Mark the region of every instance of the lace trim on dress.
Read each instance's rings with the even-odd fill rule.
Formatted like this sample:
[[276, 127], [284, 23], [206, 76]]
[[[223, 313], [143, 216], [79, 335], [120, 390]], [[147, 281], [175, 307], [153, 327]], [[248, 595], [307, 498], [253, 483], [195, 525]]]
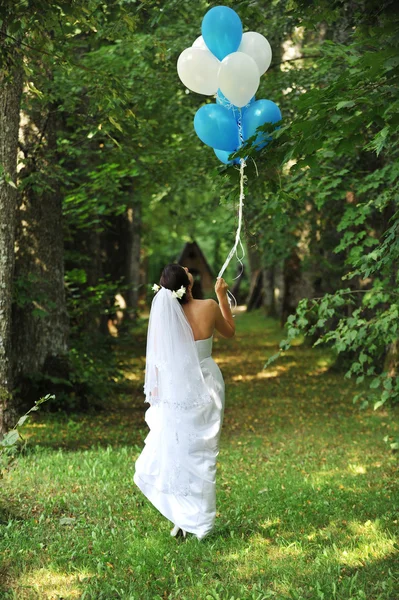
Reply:
[[164, 404], [171, 408], [185, 410], [189, 410], [190, 408], [202, 406], [206, 403], [210, 402], [212, 398], [208, 395], [201, 396], [197, 401], [191, 399], [186, 402], [181, 402], [175, 401], [171, 399], [162, 398], [162, 401], [159, 397], [155, 397], [149, 394], [144, 401], [144, 402], [149, 404], [153, 406], [156, 406], [160, 404]]

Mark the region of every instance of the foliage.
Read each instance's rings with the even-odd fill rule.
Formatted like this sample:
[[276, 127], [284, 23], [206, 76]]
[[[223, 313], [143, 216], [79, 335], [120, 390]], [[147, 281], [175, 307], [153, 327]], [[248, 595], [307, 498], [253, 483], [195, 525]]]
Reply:
[[101, 409], [107, 408], [111, 398], [115, 395], [119, 382], [123, 380], [123, 366], [116, 351], [118, 345], [115, 339], [96, 334], [95, 353], [93, 349], [93, 336], [83, 336], [79, 339], [74, 340], [69, 352], [69, 358], [71, 363], [72, 371], [70, 378], [71, 392], [67, 394], [62, 409], [72, 411], [83, 407], [86, 408], [91, 407]]
[[24, 440], [23, 436], [21, 435], [20, 428], [29, 420], [31, 413], [39, 410], [40, 405], [54, 398], [50, 393], [35, 402], [35, 405], [28, 410], [24, 415], [19, 418], [15, 426], [4, 435], [0, 441], [0, 478], [4, 477], [12, 462], [15, 455], [15, 452], [20, 442]]
[[[350, 316], [346, 316], [348, 307], [356, 306], [355, 294], [349, 289], [342, 289], [331, 295], [327, 294], [322, 298], [309, 300], [305, 299], [300, 302], [295, 314], [288, 317], [288, 336], [280, 343], [280, 351], [268, 360], [265, 366], [266, 368], [283, 353], [288, 350], [292, 342], [305, 331], [308, 336], [317, 336], [314, 346], [321, 344], [332, 345], [337, 353], [350, 353], [352, 359], [345, 375], [348, 378], [355, 376], [357, 385], [366, 381], [369, 389], [364, 389], [354, 396], [354, 401], [364, 397], [361, 407], [365, 408], [371, 402], [376, 410], [390, 400], [396, 403], [399, 397], [399, 379], [384, 368], [384, 359], [388, 348], [396, 342], [398, 333], [398, 308], [396, 304], [387, 305], [388, 296], [374, 288], [365, 293], [361, 306], [353, 309]], [[364, 314], [371, 311], [380, 303], [385, 305], [387, 309], [379, 311], [378, 317], [365, 318]], [[397, 441], [391, 443], [391, 449], [398, 449], [399, 445]], [[338, 317], [338, 323], [334, 322]]]
[[[62, 399], [63, 406], [77, 407], [76, 389], [98, 401], [109, 396], [113, 381], [119, 379], [118, 360], [113, 353], [113, 343], [96, 336], [99, 344], [92, 344], [93, 330], [100, 328], [104, 336], [106, 320], [116, 311], [115, 296], [126, 292], [126, 235], [125, 216], [128, 209], [140, 203], [142, 214], [141, 244], [143, 261], [147, 259], [149, 279], [157, 280], [162, 265], [176, 258], [185, 242], [201, 235], [211, 254], [211, 264], [227, 249], [233, 226], [234, 210], [220, 210], [217, 189], [211, 182], [216, 173], [210, 154], [194, 138], [191, 122], [198, 100], [187, 94], [178, 81], [175, 66], [177, 55], [199, 25], [204, 4], [183, 9], [171, 3], [167, 14], [163, 15], [158, 2], [138, 3], [93, 3], [86, 8], [77, 1], [68, 12], [64, 5], [55, 9], [61, 12], [50, 15], [51, 37], [45, 25], [37, 30], [30, 21], [24, 30], [28, 44], [38, 43], [38, 52], [25, 48], [27, 76], [31, 82], [25, 89], [22, 108], [28, 120], [24, 130], [21, 190], [32, 189], [38, 196], [45, 191], [60, 189], [63, 204], [67, 299], [71, 330], [70, 373]], [[34, 280], [19, 280], [15, 288], [15, 301], [24, 306], [33, 298]], [[56, 149], [47, 146], [49, 118], [56, 114]], [[209, 230], [206, 226], [211, 212], [214, 224]], [[187, 30], [187, 19], [192, 22], [192, 32]], [[105, 363], [99, 355], [110, 353]], [[68, 390], [72, 385], [75, 390], [70, 397]], [[56, 53], [55, 62], [50, 49]]]
[[[281, 347], [285, 350], [298, 334], [316, 336], [317, 344], [326, 343], [350, 359], [347, 377], [354, 375], [360, 384], [366, 378], [371, 391], [358, 394], [377, 408], [388, 400], [397, 401], [399, 397], [399, 382], [397, 368], [389, 370], [383, 361], [398, 341], [397, 325], [399, 280], [398, 261], [399, 250], [398, 161], [399, 105], [397, 100], [399, 55], [398, 50], [399, 18], [391, 2], [381, 3], [366, 1], [346, 11], [344, 5], [321, 3], [304, 12], [300, 48], [302, 59], [286, 65], [275, 81], [284, 91], [281, 102], [284, 118], [281, 128], [273, 134], [275, 140], [260, 158], [248, 146], [241, 153], [256, 156], [259, 171], [264, 171], [270, 178], [259, 183], [261, 203], [255, 202], [250, 213], [251, 227], [257, 230], [266, 266], [285, 258], [296, 245], [303, 254], [303, 268], [311, 268], [321, 297], [302, 301], [288, 324], [288, 337]], [[328, 32], [316, 40], [309, 26], [320, 25], [324, 18]], [[318, 60], [308, 59], [314, 51]]]

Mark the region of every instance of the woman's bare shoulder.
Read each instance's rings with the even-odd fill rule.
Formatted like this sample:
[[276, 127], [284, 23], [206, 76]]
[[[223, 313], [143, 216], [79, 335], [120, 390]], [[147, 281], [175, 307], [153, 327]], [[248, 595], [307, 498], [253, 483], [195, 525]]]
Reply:
[[205, 299], [200, 301], [204, 307], [208, 307], [208, 308], [212, 307], [213, 308], [216, 306], [218, 306], [217, 302], [213, 299]]
[[204, 299], [202, 300], [196, 300], [196, 304], [197, 308], [198, 309], [205, 312], [211, 312], [213, 313], [218, 305], [216, 301], [212, 299]]

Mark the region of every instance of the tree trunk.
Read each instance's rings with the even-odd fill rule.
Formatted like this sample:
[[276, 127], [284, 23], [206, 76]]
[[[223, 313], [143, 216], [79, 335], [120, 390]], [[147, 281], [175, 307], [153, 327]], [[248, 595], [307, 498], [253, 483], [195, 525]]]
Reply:
[[126, 270], [126, 280], [128, 287], [126, 296], [127, 312], [129, 319], [136, 319], [138, 308], [140, 281], [140, 263], [141, 241], [141, 229], [142, 225], [141, 216], [141, 203], [138, 201], [133, 201], [132, 206], [127, 209], [126, 217], [128, 228], [128, 244]]
[[252, 272], [251, 277], [251, 283], [250, 292], [248, 296], [247, 303], [247, 313], [257, 309], [261, 307], [263, 302], [263, 273], [261, 269]]
[[387, 371], [389, 377], [393, 378], [398, 376], [399, 370], [399, 341], [398, 339], [393, 342], [389, 344], [387, 354], [385, 360], [384, 367], [384, 371]]
[[23, 78], [22, 71], [18, 66], [11, 68], [7, 74], [4, 64], [0, 74], [0, 167], [3, 171], [0, 177], [0, 319], [0, 432], [3, 433], [15, 424], [16, 414], [12, 393], [13, 387], [11, 355], [12, 347], [12, 307], [14, 260], [14, 250], [16, 219], [17, 191], [8, 181], [15, 182], [18, 144], [19, 117]]
[[256, 243], [256, 236], [251, 237], [248, 232], [248, 228], [246, 226], [247, 248], [247, 259], [248, 259], [250, 274], [249, 272], [250, 288], [246, 302], [248, 312], [259, 307], [259, 294], [262, 290], [261, 285], [261, 257], [260, 252]]
[[[83, 248], [83, 254], [87, 255], [90, 259], [85, 269], [87, 277], [87, 281], [86, 286], [92, 288], [96, 288], [99, 284], [100, 279], [104, 276], [104, 267], [103, 262], [107, 253], [102, 246], [103, 239], [99, 230], [95, 227], [85, 232]], [[108, 315], [100, 314], [99, 316], [98, 311], [87, 311], [79, 325], [80, 330], [95, 337], [102, 331], [108, 336]]]
[[275, 298], [275, 271], [274, 267], [264, 268], [263, 271], [262, 281], [263, 287], [263, 306], [265, 311], [265, 315], [269, 317], [277, 317], [277, 312]]
[[281, 320], [281, 325], [284, 326], [289, 315], [295, 312], [298, 301], [298, 288], [300, 281], [301, 273], [300, 275], [301, 263], [296, 248], [293, 248], [289, 256], [285, 259], [283, 269], [283, 275], [284, 281], [282, 301]]
[[[64, 286], [64, 255], [62, 221], [62, 201], [56, 169], [57, 162], [56, 151], [56, 111], [52, 106], [45, 122], [45, 131], [41, 133], [44, 150], [39, 150], [40, 154], [28, 156], [28, 164], [21, 173], [21, 177], [33, 176], [33, 181], [38, 178], [40, 193], [35, 185], [26, 187], [19, 213], [19, 224], [17, 244], [15, 276], [17, 289], [28, 290], [22, 299], [17, 296], [14, 309], [13, 328], [13, 367], [15, 379], [21, 381], [39, 372], [59, 377], [67, 377], [68, 368], [66, 358], [69, 327]], [[25, 139], [30, 135], [37, 136], [37, 127], [31, 127], [33, 134], [29, 129], [32, 123], [26, 122], [24, 127]]]

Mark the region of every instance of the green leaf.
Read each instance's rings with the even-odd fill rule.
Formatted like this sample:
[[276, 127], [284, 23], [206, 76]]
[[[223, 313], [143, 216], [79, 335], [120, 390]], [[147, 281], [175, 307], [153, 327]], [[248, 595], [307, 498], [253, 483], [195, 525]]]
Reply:
[[374, 389], [379, 387], [381, 382], [379, 377], [373, 379], [370, 385], [370, 388]]
[[16, 427], [21, 427], [26, 421], [29, 417], [30, 416], [26, 414], [21, 417], [20, 418], [17, 423]]
[[340, 101], [336, 106], [336, 110], [340, 110], [343, 108], [350, 108], [354, 106], [356, 102], [352, 101]]
[[386, 401], [381, 400], [377, 401], [374, 405], [374, 410], [376, 410], [382, 406], [383, 406], [385, 402]]
[[14, 430], [9, 431], [0, 442], [0, 445], [4, 447], [10, 447], [16, 444], [19, 439], [20, 439], [20, 435], [16, 429], [12, 429]]
[[123, 130], [120, 124], [111, 116], [108, 117], [108, 118], [112, 125], [121, 132], [123, 132]]
[[378, 132], [378, 133], [369, 144], [368, 147], [369, 148], [375, 151], [377, 155], [378, 156], [382, 150], [386, 145], [388, 136], [390, 131], [390, 127], [389, 126], [385, 126], [382, 130]]

